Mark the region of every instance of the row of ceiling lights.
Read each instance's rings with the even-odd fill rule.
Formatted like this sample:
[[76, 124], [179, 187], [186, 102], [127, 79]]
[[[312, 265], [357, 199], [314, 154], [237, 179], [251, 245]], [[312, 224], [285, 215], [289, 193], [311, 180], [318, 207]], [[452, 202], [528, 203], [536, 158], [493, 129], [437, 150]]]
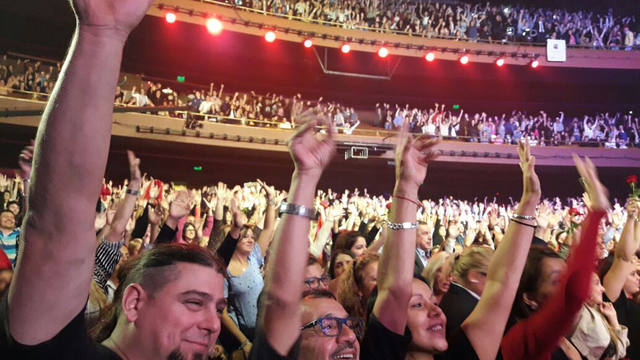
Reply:
[[[208, 32], [214, 35], [217, 35], [221, 33], [223, 29], [223, 24], [217, 17], [207, 17], [205, 24]], [[276, 33], [272, 30], [268, 30], [264, 35], [265, 42], [273, 43], [276, 39]], [[171, 24], [176, 22], [177, 18], [176, 14], [170, 11], [165, 13], [165, 18], [166, 22]], [[388, 47], [382, 46], [378, 49], [377, 53], [380, 58], [386, 58], [389, 54]], [[458, 58], [459, 63], [466, 66], [470, 60], [470, 55], [467, 52]], [[432, 63], [436, 58], [435, 51], [429, 51], [424, 56], [425, 60]], [[351, 46], [349, 43], [345, 43], [340, 47], [340, 51], [345, 54], [351, 53]], [[500, 56], [495, 61], [496, 66], [501, 67], [507, 62], [504, 56]], [[303, 42], [303, 47], [308, 48], [313, 47], [313, 40], [310, 38], [306, 38]], [[540, 64], [536, 57], [529, 62], [530, 68], [537, 68]], [[528, 57], [524, 55], [519, 55], [523, 57]], [[516, 57], [520, 54], [516, 54]]]

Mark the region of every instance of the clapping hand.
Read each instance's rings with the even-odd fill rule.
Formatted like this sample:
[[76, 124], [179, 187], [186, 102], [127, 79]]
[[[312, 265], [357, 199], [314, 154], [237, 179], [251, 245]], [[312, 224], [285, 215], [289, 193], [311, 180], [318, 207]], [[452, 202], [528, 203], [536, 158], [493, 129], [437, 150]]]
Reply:
[[408, 124], [404, 123], [400, 135], [400, 142], [396, 149], [395, 155], [396, 157], [396, 180], [397, 186], [406, 187], [410, 191], [416, 191], [422, 183], [426, 175], [428, 163], [435, 159], [438, 155], [433, 147], [440, 142], [436, 139], [429, 139], [429, 135], [424, 135], [414, 139], [408, 131]]
[[[305, 123], [292, 137], [289, 141], [289, 150], [295, 165], [295, 170], [298, 175], [310, 175], [319, 178], [323, 170], [331, 160], [335, 152], [335, 147], [333, 137], [335, 130], [334, 125], [325, 114], [315, 115], [313, 110], [311, 109], [304, 112], [295, 123]], [[317, 136], [314, 132], [316, 126], [323, 124], [327, 125], [328, 129], [327, 135], [322, 137]]]

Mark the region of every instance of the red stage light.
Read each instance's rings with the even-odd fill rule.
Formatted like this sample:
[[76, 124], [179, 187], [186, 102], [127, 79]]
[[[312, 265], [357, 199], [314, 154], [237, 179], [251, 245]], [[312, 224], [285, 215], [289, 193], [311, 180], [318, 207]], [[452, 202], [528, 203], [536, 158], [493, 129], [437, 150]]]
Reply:
[[349, 44], [343, 44], [341, 47], [341, 52], [346, 54], [350, 52], [351, 48]]
[[214, 35], [217, 35], [221, 33], [223, 29], [223, 25], [221, 21], [216, 18], [210, 18], [206, 20], [206, 25], [208, 32]]
[[305, 48], [311, 48], [313, 45], [312, 40], [308, 39], [304, 40], [303, 44]]
[[389, 52], [387, 48], [383, 47], [381, 47], [378, 51], [378, 55], [380, 58], [384, 58], [388, 56]]
[[435, 60], [435, 54], [432, 52], [430, 52], [425, 55], [425, 57], [426, 61], [431, 62]]
[[502, 67], [505, 63], [505, 60], [502, 58], [498, 58], [500, 59], [497, 59], [495, 63], [498, 67]]
[[172, 12], [167, 12], [165, 15], [165, 19], [167, 23], [174, 23], [176, 20], [176, 14]]
[[538, 67], [539, 65], [539, 61], [537, 60], [533, 60], [530, 64], [531, 68], [535, 68], [534, 69]]
[[470, 56], [464, 55], [459, 58], [459, 62], [464, 65], [466, 65], [469, 61], [469, 57]]
[[265, 40], [270, 43], [274, 42], [276, 38], [276, 34], [272, 31], [269, 31], [265, 33]]

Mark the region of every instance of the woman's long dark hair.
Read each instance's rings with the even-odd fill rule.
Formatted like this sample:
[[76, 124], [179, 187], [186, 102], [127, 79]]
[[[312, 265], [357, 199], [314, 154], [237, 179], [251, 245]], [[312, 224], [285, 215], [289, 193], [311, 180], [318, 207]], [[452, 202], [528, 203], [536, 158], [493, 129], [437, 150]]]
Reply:
[[511, 313], [508, 328], [520, 320], [525, 319], [532, 315], [536, 311], [524, 302], [524, 294], [533, 293], [537, 290], [541, 273], [542, 261], [547, 258], [563, 259], [559, 254], [552, 249], [546, 246], [541, 246], [533, 245], [530, 250], [527, 259], [520, 281]]

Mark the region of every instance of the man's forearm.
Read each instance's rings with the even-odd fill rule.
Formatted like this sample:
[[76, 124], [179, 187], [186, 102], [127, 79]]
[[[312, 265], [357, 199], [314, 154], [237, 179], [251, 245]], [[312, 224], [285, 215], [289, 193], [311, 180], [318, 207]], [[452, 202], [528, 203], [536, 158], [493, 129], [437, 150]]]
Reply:
[[[112, 102], [119, 71], [124, 39], [92, 29], [79, 27], [74, 35], [68, 56], [45, 112], [37, 134], [32, 185], [30, 200], [30, 214], [37, 215], [30, 223], [33, 227], [60, 230], [61, 224], [86, 224], [88, 229], [93, 222], [95, 202], [106, 165], [111, 131]], [[60, 236], [50, 240], [74, 243], [73, 248], [77, 249], [76, 242], [83, 242], [80, 238]], [[68, 222], [69, 217], [74, 219], [73, 223]], [[58, 209], [53, 212], [47, 209]]]
[[[265, 280], [264, 328], [267, 339], [274, 349], [281, 354], [286, 354], [299, 336], [299, 310], [300, 296], [303, 290], [304, 273], [309, 245], [308, 236], [310, 225], [310, 220], [302, 216], [288, 215], [283, 215], [276, 232], [272, 253], [273, 258], [269, 262]], [[288, 203], [299, 205], [312, 209], [315, 190], [319, 179], [319, 174], [310, 175], [294, 172], [289, 193]]]
[[[128, 221], [133, 213], [137, 199], [137, 195], [125, 194], [125, 198], [121, 202], [118, 207], [112, 223], [110, 232], [107, 236], [107, 241], [120, 241], [122, 238], [122, 234], [125, 230]], [[140, 187], [139, 182], [132, 182], [129, 184], [128, 188], [132, 190], [139, 190]]]

